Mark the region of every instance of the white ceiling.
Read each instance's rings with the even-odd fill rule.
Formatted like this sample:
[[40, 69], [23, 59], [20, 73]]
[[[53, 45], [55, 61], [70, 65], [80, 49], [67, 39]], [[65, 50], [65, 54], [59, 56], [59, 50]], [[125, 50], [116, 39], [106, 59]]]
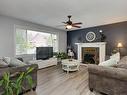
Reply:
[[58, 26], [63, 24], [60, 22], [62, 22], [68, 19], [65, 17], [68, 15], [73, 15], [73, 16], [72, 20], [75, 22], [83, 22], [82, 28], [89, 27], [106, 24], [114, 23], [123, 21], [127, 21], [127, 0], [0, 0], [0, 14], [9, 16], [14, 17], [32, 22], [39, 24], [41, 24], [57, 28], [64, 29], [64, 27], [62, 27]]

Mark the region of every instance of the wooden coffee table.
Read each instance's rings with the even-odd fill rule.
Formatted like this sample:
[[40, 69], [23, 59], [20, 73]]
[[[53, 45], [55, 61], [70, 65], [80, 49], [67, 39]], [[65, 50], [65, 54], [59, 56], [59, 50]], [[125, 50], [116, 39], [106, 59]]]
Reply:
[[71, 61], [68, 60], [70, 59], [64, 59], [66, 60], [62, 60], [62, 69], [68, 72], [66, 73], [69, 73], [69, 71], [75, 71], [79, 70], [80, 62], [79, 61], [74, 59]]

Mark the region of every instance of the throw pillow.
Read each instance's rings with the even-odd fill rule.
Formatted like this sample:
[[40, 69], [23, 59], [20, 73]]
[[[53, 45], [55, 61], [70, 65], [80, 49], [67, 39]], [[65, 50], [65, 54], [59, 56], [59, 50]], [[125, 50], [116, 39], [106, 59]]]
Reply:
[[120, 60], [120, 53], [118, 51], [117, 53], [112, 55], [111, 57], [110, 55], [110, 59], [115, 59], [118, 63]]
[[8, 67], [8, 64], [3, 61], [3, 59], [0, 59], [0, 68], [7, 67]]
[[3, 61], [7, 63], [9, 66], [11, 58], [9, 57], [3, 57]]
[[11, 58], [9, 66], [17, 66], [15, 67], [19, 66], [22, 66], [27, 65], [25, 63], [15, 58]]
[[110, 59], [108, 60], [103, 62], [98, 65], [101, 66], [114, 66], [112, 65], [117, 64], [117, 61], [114, 59]]

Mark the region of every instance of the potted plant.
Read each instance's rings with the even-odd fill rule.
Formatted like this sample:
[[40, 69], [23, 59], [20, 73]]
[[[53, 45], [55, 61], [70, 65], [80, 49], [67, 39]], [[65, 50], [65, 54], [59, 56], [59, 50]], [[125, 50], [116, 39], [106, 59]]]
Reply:
[[23, 84], [23, 81], [26, 80], [27, 80], [30, 87], [32, 88], [33, 82], [32, 78], [29, 74], [33, 71], [34, 68], [28, 68], [26, 72], [20, 72], [19, 74], [19, 72], [15, 74], [17, 76], [19, 76], [15, 79], [10, 78], [13, 76], [15, 76], [10, 74], [11, 73], [5, 72], [1, 80], [0, 81], [0, 85], [3, 89], [3, 91], [2, 95], [18, 95], [23, 91], [21, 90], [25, 89], [22, 84]]
[[61, 62], [62, 59], [67, 59], [68, 57], [67, 53], [63, 52], [58, 52], [57, 54], [56, 52], [56, 57], [58, 61], [58, 63]]

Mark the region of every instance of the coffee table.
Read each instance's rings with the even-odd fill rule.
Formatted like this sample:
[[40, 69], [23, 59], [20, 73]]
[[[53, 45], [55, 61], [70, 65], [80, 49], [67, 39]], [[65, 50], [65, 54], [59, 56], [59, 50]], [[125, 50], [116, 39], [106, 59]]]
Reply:
[[62, 69], [68, 72], [66, 73], [69, 73], [69, 71], [75, 71], [79, 70], [80, 62], [79, 61], [74, 59], [71, 61], [68, 60], [70, 59], [64, 59], [66, 60], [62, 60]]

